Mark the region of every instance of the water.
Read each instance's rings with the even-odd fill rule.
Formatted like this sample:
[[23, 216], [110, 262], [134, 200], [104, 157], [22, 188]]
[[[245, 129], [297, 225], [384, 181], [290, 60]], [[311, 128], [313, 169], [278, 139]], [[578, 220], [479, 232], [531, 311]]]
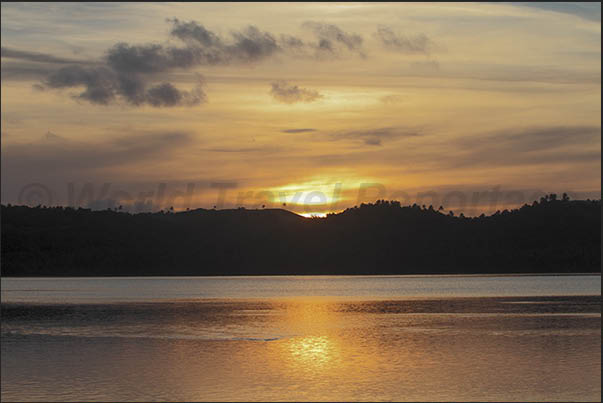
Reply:
[[518, 296], [585, 295], [601, 295], [600, 276], [500, 276], [450, 275], [446, 276], [297, 276], [219, 277], [136, 277], [92, 278], [2, 278], [1, 302], [113, 302], [219, 298], [224, 299], [261, 298], [332, 297], [365, 299], [453, 297]]
[[1, 399], [11, 401], [139, 401], [162, 400], [179, 401], [338, 400], [373, 401], [601, 401], [601, 340], [600, 275], [590, 276], [459, 276], [293, 277], [134, 278], [2, 279]]

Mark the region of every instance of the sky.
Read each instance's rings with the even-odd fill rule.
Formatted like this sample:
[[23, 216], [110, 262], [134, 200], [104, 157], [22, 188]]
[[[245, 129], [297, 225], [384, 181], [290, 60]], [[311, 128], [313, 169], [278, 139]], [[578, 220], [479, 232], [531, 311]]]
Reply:
[[381, 199], [438, 206], [472, 216], [518, 206], [552, 192], [582, 199], [601, 198], [601, 3], [6, 3], [1, 3], [1, 203], [87, 206], [98, 209], [122, 205], [127, 211], [198, 208], [285, 208], [305, 215], [322, 214]]

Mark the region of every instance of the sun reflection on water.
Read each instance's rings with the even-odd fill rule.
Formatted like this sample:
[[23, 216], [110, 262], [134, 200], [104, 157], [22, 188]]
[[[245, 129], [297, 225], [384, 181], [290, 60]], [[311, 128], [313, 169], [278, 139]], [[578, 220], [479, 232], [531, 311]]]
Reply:
[[333, 301], [317, 298], [301, 301], [288, 301], [282, 305], [284, 314], [283, 318], [292, 334], [296, 335], [279, 343], [279, 361], [295, 371], [309, 372], [316, 372], [333, 371], [341, 360], [341, 341], [338, 336], [338, 331], [340, 320]]
[[293, 338], [288, 345], [288, 348], [292, 357], [297, 361], [310, 367], [321, 367], [333, 360], [334, 351], [334, 347], [328, 336], [311, 336], [300, 338]]

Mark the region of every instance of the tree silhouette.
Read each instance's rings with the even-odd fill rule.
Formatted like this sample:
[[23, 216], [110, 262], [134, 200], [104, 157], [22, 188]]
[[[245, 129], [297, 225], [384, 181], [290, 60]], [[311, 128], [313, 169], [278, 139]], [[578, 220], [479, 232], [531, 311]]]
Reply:
[[256, 209], [224, 209], [218, 214], [212, 209], [194, 209], [185, 214], [165, 214], [164, 210], [152, 212], [119, 214], [106, 210], [54, 206], [47, 209], [2, 205], [0, 215], [2, 276], [228, 275], [275, 274], [370, 274], [476, 273], [601, 272], [601, 200], [571, 200], [561, 201], [548, 195], [544, 203], [533, 203], [487, 215], [482, 213], [477, 217], [468, 217], [462, 212], [435, 213], [417, 206], [401, 206], [399, 202], [382, 200], [378, 203], [365, 203], [322, 218], [308, 219], [282, 209], [271, 209], [258, 214]]

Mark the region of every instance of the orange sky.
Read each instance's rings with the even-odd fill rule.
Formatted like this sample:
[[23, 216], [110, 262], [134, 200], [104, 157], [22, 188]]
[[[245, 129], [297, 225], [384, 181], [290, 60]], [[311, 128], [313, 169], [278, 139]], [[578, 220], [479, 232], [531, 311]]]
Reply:
[[[2, 3], [2, 203], [84, 205], [101, 208], [109, 203], [122, 204], [132, 211], [172, 206], [178, 208], [284, 207], [305, 214], [331, 212], [375, 199], [397, 199], [403, 202], [440, 205], [473, 215], [531, 201], [546, 192], [568, 192], [575, 197], [600, 198], [601, 138], [601, 31], [600, 4], [540, 5], [457, 3], [435, 4], [318, 3], [228, 4], [34, 4]], [[95, 194], [81, 193], [87, 182]]]

